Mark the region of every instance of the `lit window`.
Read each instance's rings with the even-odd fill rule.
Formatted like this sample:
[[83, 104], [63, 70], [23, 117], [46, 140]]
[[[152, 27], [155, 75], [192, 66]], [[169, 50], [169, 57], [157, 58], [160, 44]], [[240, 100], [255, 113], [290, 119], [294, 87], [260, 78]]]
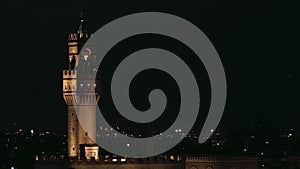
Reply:
[[70, 46], [69, 49], [69, 53], [75, 54], [76, 52], [77, 54], [77, 47], [75, 46]]

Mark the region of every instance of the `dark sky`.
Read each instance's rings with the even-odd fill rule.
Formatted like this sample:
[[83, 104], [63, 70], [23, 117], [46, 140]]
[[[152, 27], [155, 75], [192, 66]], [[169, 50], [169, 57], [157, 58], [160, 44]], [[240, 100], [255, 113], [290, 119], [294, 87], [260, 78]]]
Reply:
[[295, 127], [300, 117], [298, 105], [299, 99], [299, 67], [300, 11], [299, 5], [294, 1], [285, 2], [269, 1], [227, 1], [223, 0], [197, 1], [109, 1], [41, 1], [7, 0], [1, 2], [1, 19], [0, 23], [1, 39], [1, 68], [2, 78], [1, 82], [2, 94], [0, 128], [6, 127], [8, 122], [17, 122], [25, 127], [30, 127], [40, 122], [41, 126], [54, 128], [66, 126], [66, 110], [61, 91], [61, 71], [68, 68], [67, 59], [67, 35], [77, 29], [81, 11], [84, 12], [87, 27], [90, 32], [94, 32], [108, 22], [130, 13], [149, 11], [156, 11], [174, 14], [188, 20], [198, 26], [208, 37], [214, 45], [220, 56], [226, 72], [228, 87], [228, 94], [227, 103], [221, 124], [229, 124], [246, 123], [253, 124], [259, 119], [270, 120], [279, 125]]

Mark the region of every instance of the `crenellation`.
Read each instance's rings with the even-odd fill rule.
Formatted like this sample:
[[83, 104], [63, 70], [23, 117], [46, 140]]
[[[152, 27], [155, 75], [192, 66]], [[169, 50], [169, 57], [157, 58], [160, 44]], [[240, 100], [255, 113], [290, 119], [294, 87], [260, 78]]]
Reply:
[[69, 78], [77, 78], [77, 71], [75, 70], [63, 70], [63, 77], [64, 79]]
[[69, 35], [68, 41], [69, 40], [70, 41], [74, 41], [78, 40], [78, 34], [76, 33], [72, 33], [70, 34]]

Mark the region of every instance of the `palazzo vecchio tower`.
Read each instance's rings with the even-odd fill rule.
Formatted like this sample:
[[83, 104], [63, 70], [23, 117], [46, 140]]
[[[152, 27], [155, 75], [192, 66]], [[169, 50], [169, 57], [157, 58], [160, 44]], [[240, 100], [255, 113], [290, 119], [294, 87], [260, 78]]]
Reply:
[[[69, 67], [67, 70], [63, 70], [63, 96], [67, 106], [68, 142], [68, 155], [70, 158], [79, 159], [84, 158], [89, 159], [93, 158], [98, 159], [99, 147], [95, 144], [96, 136], [96, 108], [99, 97], [99, 80], [94, 79], [97, 72], [95, 65], [96, 56], [93, 52], [93, 46], [84, 46], [85, 42], [93, 35], [86, 31], [83, 15], [81, 14], [79, 25], [76, 31], [68, 35], [68, 58]], [[80, 69], [76, 69], [80, 66]], [[96, 91], [96, 97], [94, 96]], [[82, 123], [79, 122], [79, 118], [80, 120]]]

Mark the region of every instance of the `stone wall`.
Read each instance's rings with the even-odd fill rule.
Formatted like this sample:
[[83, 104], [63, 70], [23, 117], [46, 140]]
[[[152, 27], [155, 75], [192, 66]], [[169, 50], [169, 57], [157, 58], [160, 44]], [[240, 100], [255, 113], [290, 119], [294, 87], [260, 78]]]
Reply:
[[90, 164], [74, 164], [67, 166], [67, 168], [65, 169], [183, 169], [185, 168], [184, 164], [163, 164], [153, 164], [155, 163], [150, 164], [144, 163], [146, 164], [96, 164], [98, 165]]

